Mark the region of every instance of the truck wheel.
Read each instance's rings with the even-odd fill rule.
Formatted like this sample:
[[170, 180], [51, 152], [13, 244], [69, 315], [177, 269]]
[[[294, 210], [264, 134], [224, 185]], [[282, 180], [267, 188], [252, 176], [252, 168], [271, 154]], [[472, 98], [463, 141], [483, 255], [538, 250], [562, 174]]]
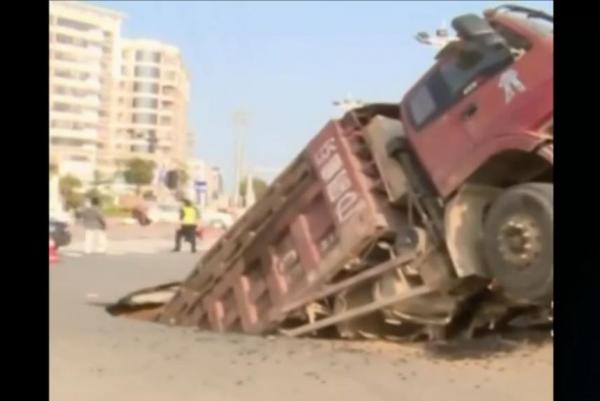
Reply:
[[553, 295], [553, 184], [524, 184], [509, 189], [498, 197], [492, 204], [484, 224], [484, 255], [490, 275], [503, 288], [506, 295], [517, 301], [540, 302], [549, 302]]

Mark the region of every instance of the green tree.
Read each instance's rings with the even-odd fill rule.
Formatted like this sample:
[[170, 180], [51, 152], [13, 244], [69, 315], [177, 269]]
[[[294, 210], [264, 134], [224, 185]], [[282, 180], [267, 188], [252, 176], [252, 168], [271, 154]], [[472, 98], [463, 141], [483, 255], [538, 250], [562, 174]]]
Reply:
[[78, 189], [82, 187], [82, 182], [76, 177], [72, 175], [68, 174], [60, 178], [59, 184], [61, 195], [65, 195]]
[[82, 206], [84, 198], [82, 194], [78, 192], [82, 185], [81, 181], [76, 177], [69, 174], [60, 178], [59, 184], [60, 192], [64, 200], [66, 209], [69, 210], [76, 209]]
[[[264, 195], [269, 185], [263, 180], [254, 176], [253, 181], [253, 187], [256, 198], [258, 200]], [[245, 179], [240, 182], [239, 187], [241, 196], [245, 196], [246, 192], [246, 184], [247, 180]]]
[[97, 188], [92, 188], [87, 191], [85, 195], [87, 199], [97, 198], [100, 202], [101, 205], [104, 209], [113, 207], [113, 198], [107, 194], [102, 192]]
[[184, 186], [188, 183], [189, 179], [189, 176], [186, 170], [184, 169], [180, 169], [182, 170], [178, 170], [179, 183], [179, 187], [183, 187]]
[[146, 160], [138, 158], [135, 158], [128, 161], [126, 169], [124, 172], [124, 179], [128, 184], [135, 185], [137, 194], [139, 194], [142, 186], [150, 184], [153, 181], [155, 164], [152, 160]]
[[142, 196], [143, 196], [144, 199], [147, 200], [151, 201], [156, 200], [156, 197], [153, 191], [152, 190], [148, 190], [144, 192]]

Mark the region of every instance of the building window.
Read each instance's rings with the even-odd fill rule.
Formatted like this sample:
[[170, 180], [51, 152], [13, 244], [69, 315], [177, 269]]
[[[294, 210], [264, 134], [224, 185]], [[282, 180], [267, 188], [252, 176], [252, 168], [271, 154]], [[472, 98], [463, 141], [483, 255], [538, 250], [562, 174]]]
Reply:
[[52, 138], [51, 140], [51, 144], [57, 146], [77, 146], [77, 147], [85, 145], [84, 141], [78, 139], [70, 138]]
[[133, 107], [138, 108], [142, 108], [157, 109], [158, 107], [158, 101], [157, 99], [147, 98], [137, 98], [133, 100]]
[[156, 124], [158, 119], [156, 114], [134, 114], [133, 117], [133, 121], [134, 123], [145, 124]]
[[161, 125], [170, 125], [172, 123], [172, 119], [169, 117], [161, 117], [160, 122]]
[[70, 91], [67, 88], [59, 86], [55, 86], [57, 87], [54, 87], [54, 93], [59, 95], [63, 95], [68, 93]]
[[85, 48], [88, 44], [87, 40], [82, 39], [74, 38], [70, 36], [62, 34], [57, 34], [56, 37], [56, 41], [59, 43], [72, 45]]
[[155, 52], [142, 50], [138, 50], [137, 52], [136, 50], [136, 61], [141, 62], [150, 62], [159, 63], [161, 59], [161, 55], [159, 52]]
[[169, 96], [171, 96], [175, 94], [176, 90], [172, 85], [168, 85], [163, 87], [163, 94]]
[[67, 61], [78, 61], [76, 57], [74, 55], [58, 51], [54, 52], [54, 58], [58, 59], [56, 60]]
[[410, 98], [408, 102], [408, 106], [415, 125], [418, 126], [422, 125], [428, 117], [429, 118], [435, 112], [436, 106], [432, 95], [427, 85], [423, 85], [418, 88]]
[[141, 82], [142, 83], [139, 82], [134, 84], [134, 92], [158, 94], [159, 90], [159, 85], [155, 83]]
[[159, 78], [160, 76], [160, 70], [158, 67], [142, 66], [139, 66], [135, 67], [135, 77], [150, 78]]
[[74, 39], [69, 36], [62, 34], [57, 34], [56, 37], [56, 41], [59, 43], [68, 44], [72, 44]]
[[132, 145], [134, 146], [130, 146], [130, 152], [137, 153], [148, 153], [148, 147], [146, 146], [138, 146]]
[[76, 111], [76, 108], [75, 108], [69, 104], [60, 102], [55, 102], [53, 105], [52, 110], [61, 112]]
[[60, 17], [58, 17], [57, 21], [57, 25], [72, 28], [77, 30], [84, 31], [89, 30], [94, 28], [94, 26], [89, 24], [78, 21]]

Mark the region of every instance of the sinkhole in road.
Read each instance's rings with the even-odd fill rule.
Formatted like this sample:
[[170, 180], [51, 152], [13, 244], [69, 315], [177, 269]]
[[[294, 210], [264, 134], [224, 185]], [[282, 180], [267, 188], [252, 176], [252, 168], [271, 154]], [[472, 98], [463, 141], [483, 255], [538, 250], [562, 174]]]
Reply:
[[[313, 333], [307, 334], [305, 338], [334, 340], [363, 341], [376, 340], [394, 343], [423, 343], [425, 352], [436, 357], [456, 359], [480, 357], [501, 352], [509, 352], [524, 344], [544, 344], [552, 341], [551, 331], [552, 325], [540, 325], [523, 328], [507, 327], [501, 330], [477, 330], [469, 339], [461, 336], [445, 338], [442, 340], [430, 338], [424, 331], [418, 331], [416, 335], [402, 337], [391, 335], [387, 330], [381, 331], [381, 324], [372, 327], [369, 333], [355, 331], [354, 335], [348, 336], [344, 335], [344, 331], [347, 327], [330, 326]], [[112, 304], [102, 305], [111, 316], [141, 321], [150, 321], [158, 324], [161, 312], [180, 287], [180, 283], [170, 283], [163, 285], [138, 291], [124, 297]], [[279, 325], [278, 329], [260, 336], [279, 335], [286, 330], [300, 326], [305, 322], [288, 319]]]
[[106, 310], [111, 316], [128, 318], [136, 320], [152, 321], [156, 321], [165, 305], [175, 294], [180, 286], [180, 282], [172, 282], [166, 284], [134, 292], [120, 299], [116, 302], [105, 306]]

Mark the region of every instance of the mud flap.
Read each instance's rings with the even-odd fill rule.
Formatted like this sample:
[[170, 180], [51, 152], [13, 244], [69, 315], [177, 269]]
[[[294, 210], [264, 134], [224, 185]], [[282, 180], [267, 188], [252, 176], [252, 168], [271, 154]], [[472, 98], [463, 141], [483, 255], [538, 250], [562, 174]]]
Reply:
[[502, 191], [494, 187], [475, 185], [465, 185], [447, 205], [444, 220], [447, 249], [458, 277], [478, 276], [487, 277], [482, 251], [484, 214], [487, 206]]

